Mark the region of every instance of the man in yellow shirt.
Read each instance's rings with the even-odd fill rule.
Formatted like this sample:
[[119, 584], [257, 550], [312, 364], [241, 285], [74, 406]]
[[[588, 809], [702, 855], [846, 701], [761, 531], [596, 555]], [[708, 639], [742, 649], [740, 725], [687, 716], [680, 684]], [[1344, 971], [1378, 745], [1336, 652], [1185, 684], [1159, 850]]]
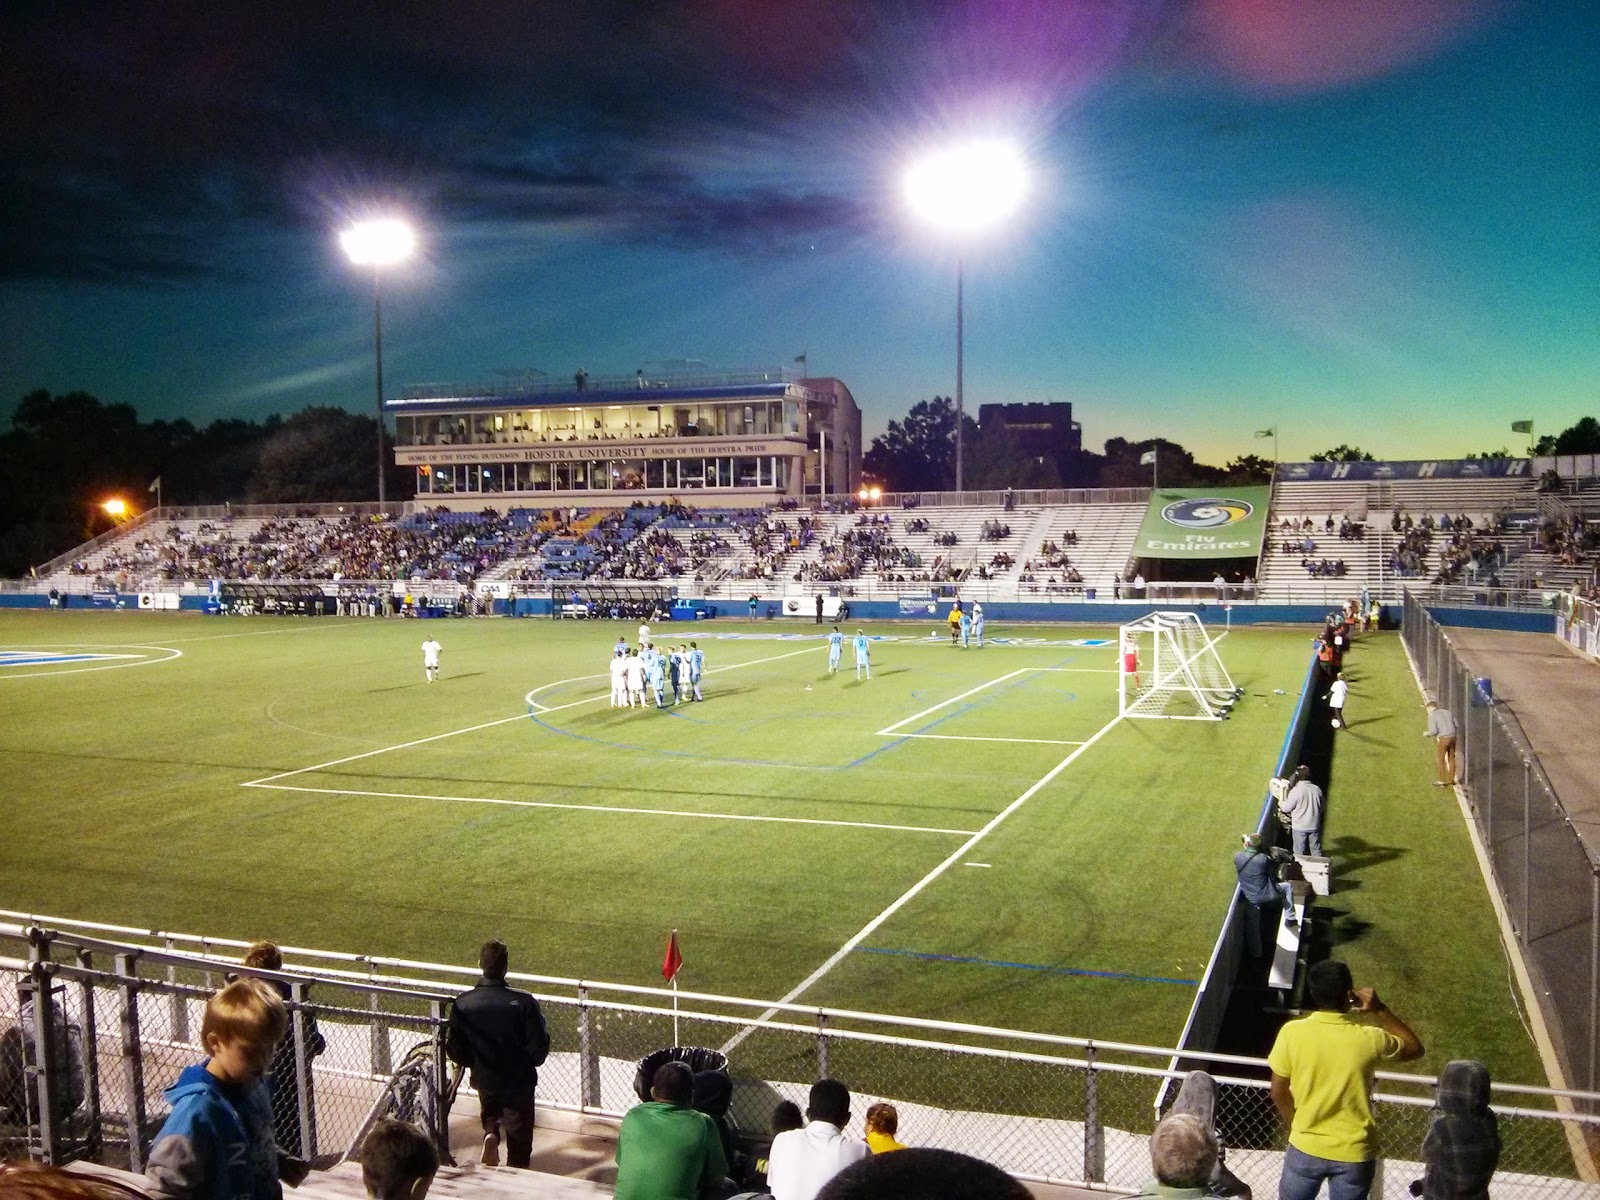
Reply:
[[1373, 1074], [1380, 1060], [1403, 1062], [1423, 1057], [1424, 1047], [1413, 1031], [1381, 1002], [1372, 988], [1354, 989], [1351, 973], [1344, 962], [1328, 960], [1312, 965], [1307, 974], [1307, 992], [1317, 1010], [1282, 1027], [1267, 1060], [1271, 1069], [1271, 1096], [1280, 1115], [1291, 1128], [1279, 1189], [1279, 1200], [1315, 1200], [1324, 1179], [1328, 1181], [1328, 1200], [1366, 1200], [1373, 1179], [1377, 1149], [1371, 1103]]

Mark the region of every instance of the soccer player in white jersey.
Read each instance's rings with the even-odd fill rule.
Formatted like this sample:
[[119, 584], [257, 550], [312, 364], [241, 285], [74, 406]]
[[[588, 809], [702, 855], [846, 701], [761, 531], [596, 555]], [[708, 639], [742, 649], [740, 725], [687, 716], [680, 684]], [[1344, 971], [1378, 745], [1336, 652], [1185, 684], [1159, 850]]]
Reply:
[[703, 697], [701, 691], [700, 684], [704, 666], [704, 653], [698, 647], [697, 642], [692, 641], [689, 645], [688, 662], [689, 676], [693, 701], [702, 701]]
[[834, 626], [828, 637], [828, 672], [832, 674], [837, 672], [842, 654], [843, 636], [838, 626]]
[[650, 644], [650, 637], [651, 631], [648, 623], [641, 623], [638, 630], [638, 645], [642, 648]]
[[615, 708], [628, 707], [627, 668], [627, 658], [623, 652], [619, 651], [613, 654], [610, 664], [611, 696], [611, 707]]
[[983, 648], [984, 643], [985, 618], [981, 603], [975, 602], [972, 609], [972, 634], [979, 648]]
[[425, 677], [428, 683], [434, 682], [439, 671], [441, 644], [431, 635], [421, 644], [424, 660]]
[[862, 630], [858, 629], [854, 639], [854, 657], [856, 672], [856, 677], [859, 682], [865, 672], [865, 678], [870, 679], [869, 640]]
[[629, 703], [629, 707], [644, 707], [645, 666], [637, 650], [631, 650], [626, 660], [626, 677]]

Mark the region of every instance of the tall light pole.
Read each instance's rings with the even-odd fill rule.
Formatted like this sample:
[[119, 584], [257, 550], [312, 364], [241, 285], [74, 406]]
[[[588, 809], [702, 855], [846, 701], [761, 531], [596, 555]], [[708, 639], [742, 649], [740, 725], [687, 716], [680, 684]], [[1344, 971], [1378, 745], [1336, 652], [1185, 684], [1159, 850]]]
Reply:
[[384, 431], [381, 313], [381, 281], [383, 268], [406, 260], [414, 252], [416, 240], [414, 231], [406, 222], [392, 217], [358, 222], [340, 234], [341, 245], [353, 265], [372, 267], [373, 275], [377, 437], [378, 501], [380, 509], [386, 504]]
[[[948, 147], [919, 160], [904, 175], [904, 195], [913, 215], [932, 228], [965, 241], [1002, 223], [1018, 210], [1027, 192], [1027, 170], [1018, 146], [1005, 140], [978, 140]], [[956, 492], [964, 490], [963, 422], [964, 414], [964, 254], [958, 257], [956, 308]]]

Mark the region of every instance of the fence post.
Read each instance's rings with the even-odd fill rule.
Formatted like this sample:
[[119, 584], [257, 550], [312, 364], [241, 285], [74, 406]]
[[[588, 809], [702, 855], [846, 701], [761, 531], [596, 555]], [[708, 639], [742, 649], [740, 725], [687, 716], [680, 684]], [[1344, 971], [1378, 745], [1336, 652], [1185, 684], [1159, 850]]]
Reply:
[[1470, 672], [1462, 665], [1462, 728], [1464, 735], [1460, 738], [1461, 746], [1457, 767], [1457, 776], [1464, 786], [1470, 781], [1470, 764], [1474, 759], [1471, 720], [1472, 705], [1475, 682]]
[[1600, 869], [1592, 866], [1590, 971], [1591, 977], [1590, 1002], [1590, 1055], [1588, 1089], [1592, 1091], [1600, 1090]]
[[[172, 1036], [174, 1041], [185, 1043], [190, 1041], [188, 1003], [187, 998], [180, 990], [174, 989], [170, 995]], [[176, 967], [169, 964], [166, 968], [166, 978], [168, 983], [177, 983]], [[175, 940], [169, 936], [165, 940], [165, 948], [168, 953], [176, 953]]]
[[300, 1135], [300, 1157], [312, 1159], [318, 1156], [313, 1088], [311, 1075], [312, 1061], [309, 1045], [308, 1030], [309, 1019], [305, 1009], [309, 992], [308, 984], [303, 981], [291, 981], [290, 992], [293, 1008], [291, 1014], [291, 1031], [293, 1042], [296, 1108]]
[[578, 989], [578, 1037], [580, 1085], [580, 1109], [585, 1111], [599, 1106], [600, 1099], [599, 1057], [593, 1011], [587, 1002], [587, 988], [581, 984]]
[[369, 984], [373, 987], [369, 994], [369, 1006], [372, 1016], [369, 1027], [369, 1054], [373, 1076], [387, 1077], [393, 1074], [392, 1053], [388, 1026], [382, 1019], [380, 995], [376, 989], [374, 968], [369, 959]]
[[1496, 741], [1505, 736], [1492, 716], [1489, 728], [1490, 732], [1488, 754], [1487, 780], [1484, 792], [1483, 821], [1485, 826], [1483, 839], [1490, 863], [1492, 874], [1498, 877], [1498, 871], [1495, 860], [1493, 837], [1494, 787], [1494, 766], [1496, 758]]
[[829, 1039], [827, 1033], [828, 1020], [825, 1012], [819, 1011], [817, 1015], [818, 1036], [817, 1034], [818, 1052], [817, 1081], [829, 1078]]
[[1523, 833], [1524, 849], [1522, 869], [1522, 902], [1523, 918], [1522, 939], [1525, 945], [1531, 946], [1531, 836], [1531, 763], [1524, 758], [1524, 782]]
[[138, 1006], [139, 981], [136, 974], [137, 955], [133, 953], [119, 953], [114, 956], [114, 968], [119, 980], [120, 1003], [119, 1010], [120, 1039], [126, 1101], [126, 1123], [129, 1153], [129, 1170], [141, 1174], [145, 1166], [144, 1130], [146, 1117], [145, 1108], [144, 1077]]
[[[102, 1132], [100, 1126], [100, 1089], [98, 1059], [98, 1042], [95, 1006], [95, 988], [92, 979], [84, 978], [78, 983], [82, 1016], [85, 1099], [85, 1118], [87, 1125], [85, 1150], [89, 1161], [99, 1161], [102, 1147]], [[81, 947], [76, 954], [79, 966], [87, 970], [93, 970], [92, 952]]]
[[1096, 1065], [1096, 1048], [1092, 1044], [1086, 1047], [1084, 1140], [1083, 1177], [1086, 1182], [1104, 1182], [1104, 1132], [1100, 1117], [1098, 1099], [1098, 1073]]
[[435, 1099], [430, 1116], [433, 1128], [429, 1130], [440, 1152], [442, 1162], [449, 1160], [448, 1103], [449, 1077], [444, 1045], [446, 1022], [443, 1000], [433, 999], [429, 1001], [430, 1017], [433, 1023], [432, 1038], [434, 1044], [432, 1089]]
[[47, 1164], [60, 1165], [55, 1085], [59, 1082], [55, 1060], [57, 1047], [52, 1036], [55, 1026], [55, 1007], [51, 987], [54, 964], [39, 955], [48, 953], [48, 939], [42, 952], [39, 940], [34, 940], [30, 950], [29, 976], [33, 990], [32, 1063], [25, 1066], [25, 1073], [33, 1077], [39, 1135], [36, 1141], [30, 1139], [30, 1148]]

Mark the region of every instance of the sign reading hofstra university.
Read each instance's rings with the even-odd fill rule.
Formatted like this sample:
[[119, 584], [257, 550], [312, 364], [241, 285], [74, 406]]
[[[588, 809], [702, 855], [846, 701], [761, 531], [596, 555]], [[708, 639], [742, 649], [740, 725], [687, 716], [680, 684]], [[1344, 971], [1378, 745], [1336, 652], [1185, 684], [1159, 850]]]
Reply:
[[1276, 468], [1276, 479], [1285, 482], [1310, 481], [1378, 481], [1404, 479], [1443, 479], [1526, 478], [1539, 474], [1533, 468], [1533, 459], [1508, 457], [1492, 459], [1279, 463]]
[[1216, 489], [1160, 489], [1153, 494], [1132, 551], [1136, 557], [1162, 559], [1256, 557], [1259, 553], [1271, 489], [1262, 485]]

